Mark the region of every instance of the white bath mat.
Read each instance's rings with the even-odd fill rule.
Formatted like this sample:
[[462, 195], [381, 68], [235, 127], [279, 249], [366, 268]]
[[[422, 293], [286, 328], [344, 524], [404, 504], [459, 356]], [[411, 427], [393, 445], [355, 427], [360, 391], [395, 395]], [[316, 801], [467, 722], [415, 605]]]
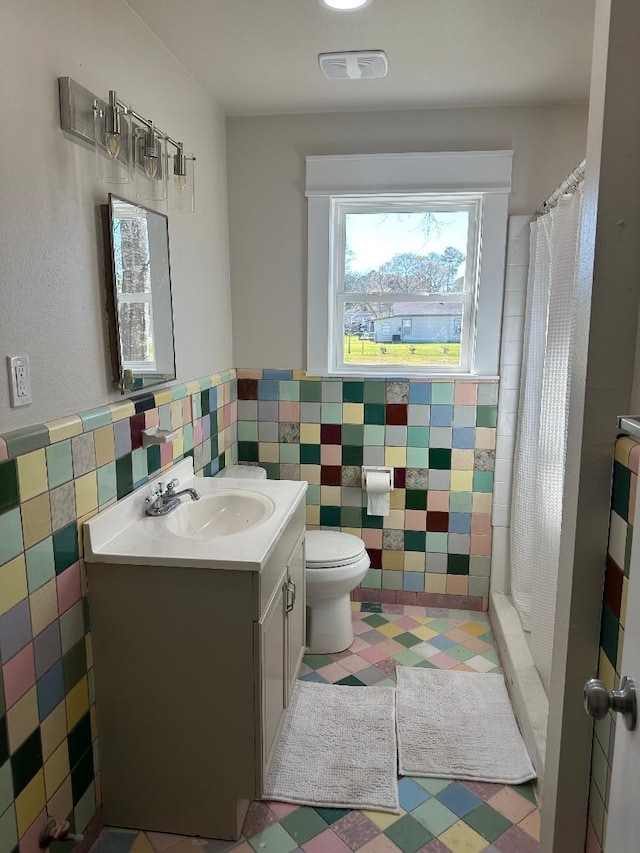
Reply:
[[406, 667], [397, 667], [397, 716], [399, 768], [402, 775], [484, 781], [506, 784], [519, 784], [535, 778], [536, 774], [516, 723], [502, 675]]
[[297, 682], [278, 746], [266, 781], [264, 798], [306, 805], [378, 810], [397, 813], [399, 809], [397, 781], [395, 714], [395, 689], [390, 687], [369, 687], [329, 685], [310, 682]]

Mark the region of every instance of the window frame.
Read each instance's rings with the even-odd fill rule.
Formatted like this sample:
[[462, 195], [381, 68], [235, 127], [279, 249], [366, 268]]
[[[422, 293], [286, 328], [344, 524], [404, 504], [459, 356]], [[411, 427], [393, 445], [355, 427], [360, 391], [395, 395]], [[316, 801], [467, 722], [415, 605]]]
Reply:
[[[388, 376], [391, 371], [404, 376], [420, 376], [433, 371], [444, 374], [468, 373], [474, 344], [479, 244], [479, 226], [482, 216], [482, 194], [459, 194], [455, 197], [431, 194], [411, 195], [392, 195], [386, 194], [366, 196], [334, 196], [331, 200], [331, 252], [328, 288], [330, 305], [327, 334], [330, 350], [329, 373], [349, 376], [381, 372]], [[465, 270], [465, 290], [461, 293], [434, 294], [364, 293], [344, 291], [346, 244], [346, 217], [351, 213], [390, 213], [455, 212], [466, 211], [469, 218]], [[461, 338], [460, 364], [456, 365], [434, 365], [388, 364], [371, 365], [344, 362], [344, 304], [366, 301], [377, 303], [428, 302], [462, 303], [463, 307], [463, 334]]]
[[[308, 375], [344, 375], [368, 377], [418, 376], [422, 378], [498, 378], [502, 305], [505, 266], [508, 200], [511, 187], [512, 151], [476, 151], [362, 155], [306, 156], [306, 192], [308, 207], [307, 370]], [[335, 358], [335, 331], [330, 333], [334, 291], [330, 285], [336, 255], [332, 211], [333, 201], [345, 197], [367, 199], [384, 196], [445, 196], [452, 200], [478, 195], [482, 199], [478, 228], [478, 270], [472, 345], [466, 370], [421, 366], [411, 371], [406, 365], [355, 365], [348, 371], [339, 367]]]

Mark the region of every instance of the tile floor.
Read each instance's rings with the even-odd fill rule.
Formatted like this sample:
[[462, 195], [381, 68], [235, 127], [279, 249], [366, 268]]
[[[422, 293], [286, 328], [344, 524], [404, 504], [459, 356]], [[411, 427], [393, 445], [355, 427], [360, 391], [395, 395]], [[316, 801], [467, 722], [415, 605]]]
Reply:
[[[252, 803], [244, 825], [242, 841], [233, 843], [130, 830], [105, 829], [94, 846], [91, 853], [192, 853], [202, 847], [206, 853], [345, 853], [509, 853], [533, 853], [538, 850], [540, 816], [531, 784], [515, 786], [405, 777], [398, 783], [402, 814], [304, 807], [275, 802]], [[305, 658], [300, 676], [304, 680], [351, 685], [394, 685], [397, 664], [478, 672], [501, 672], [486, 613], [407, 606], [353, 603], [355, 641], [348, 651], [332, 655], [310, 655]]]

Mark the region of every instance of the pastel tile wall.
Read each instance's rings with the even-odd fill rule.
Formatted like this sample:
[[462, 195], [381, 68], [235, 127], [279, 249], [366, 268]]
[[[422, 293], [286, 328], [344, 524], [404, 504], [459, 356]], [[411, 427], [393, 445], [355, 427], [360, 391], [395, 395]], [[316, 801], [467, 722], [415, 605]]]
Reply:
[[[612, 492], [609, 540], [604, 582], [598, 676], [609, 689], [618, 689], [625, 634], [625, 621], [631, 549], [640, 457], [640, 444], [629, 437], [621, 437], [616, 444]], [[586, 853], [602, 853], [606, 848], [606, 833], [613, 748], [617, 718], [611, 711], [604, 719], [595, 723], [592, 753], [591, 778]]]
[[[228, 372], [142, 394], [99, 409], [12, 432], [0, 436], [0, 853], [35, 853], [45, 814], [70, 820], [73, 829], [86, 833], [85, 848], [100, 829], [100, 780], [94, 698], [91, 637], [81, 533], [82, 523], [186, 455], [193, 455], [195, 470], [211, 476], [225, 465], [237, 462], [237, 412], [235, 371]], [[178, 430], [177, 438], [168, 445], [142, 448], [141, 431], [154, 424]]]
[[[492, 533], [491, 520], [495, 457], [498, 382], [350, 380], [308, 377], [303, 371], [238, 369], [238, 444], [240, 461], [264, 465], [270, 477], [308, 480], [307, 519], [308, 526], [340, 529], [362, 537], [370, 555], [372, 566], [363, 583], [367, 599], [449, 606], [486, 608], [490, 574]], [[362, 465], [384, 465], [395, 467], [395, 488], [391, 495], [391, 511], [388, 517], [368, 516], [361, 484]]]

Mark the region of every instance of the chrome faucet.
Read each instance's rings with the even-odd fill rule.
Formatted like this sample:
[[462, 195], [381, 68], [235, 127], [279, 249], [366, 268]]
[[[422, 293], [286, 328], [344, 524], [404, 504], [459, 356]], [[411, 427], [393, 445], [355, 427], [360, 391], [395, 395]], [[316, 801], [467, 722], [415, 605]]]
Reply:
[[157, 490], [152, 495], [146, 499], [147, 506], [146, 513], [151, 516], [163, 516], [168, 514], [181, 505], [181, 496], [187, 494], [195, 501], [201, 499], [199, 494], [194, 488], [188, 488], [176, 493], [175, 489], [179, 484], [179, 480], [175, 479], [168, 483], [165, 491], [163, 482], [159, 482]]

